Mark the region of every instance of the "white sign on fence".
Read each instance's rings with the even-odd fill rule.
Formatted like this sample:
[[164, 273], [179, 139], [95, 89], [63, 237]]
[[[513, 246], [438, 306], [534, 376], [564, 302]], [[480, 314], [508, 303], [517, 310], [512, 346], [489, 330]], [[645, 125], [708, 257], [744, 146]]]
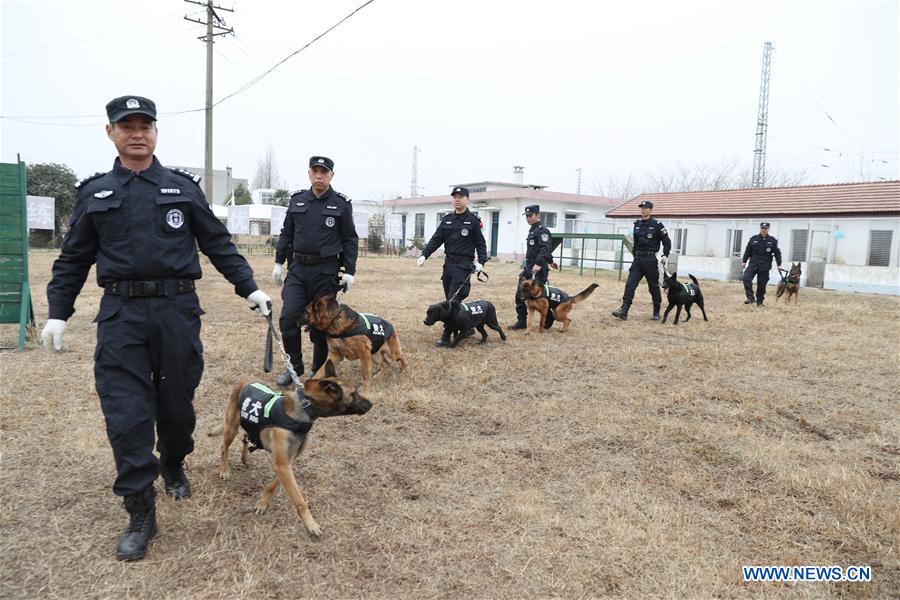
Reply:
[[271, 212], [271, 225], [270, 229], [271, 235], [276, 236], [280, 235], [283, 225], [287, 210], [287, 207], [273, 206]]
[[227, 227], [230, 234], [250, 234], [250, 224], [249, 205], [233, 206], [228, 206], [228, 218]]
[[55, 198], [51, 197], [31, 196], [27, 196], [27, 221], [28, 229], [55, 230]]
[[384, 214], [384, 229], [385, 233], [384, 236], [386, 240], [403, 240], [402, 225], [402, 214]]

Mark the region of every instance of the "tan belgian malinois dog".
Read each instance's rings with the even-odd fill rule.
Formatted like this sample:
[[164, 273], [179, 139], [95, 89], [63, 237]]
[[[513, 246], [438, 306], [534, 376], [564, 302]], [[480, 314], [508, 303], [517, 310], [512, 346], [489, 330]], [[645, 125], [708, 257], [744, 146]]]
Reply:
[[275, 477], [264, 489], [254, 509], [257, 516], [265, 513], [275, 490], [281, 484], [289, 495], [305, 527], [311, 536], [320, 537], [321, 529], [312, 516], [294, 475], [293, 464], [305, 447], [309, 431], [317, 418], [366, 413], [373, 404], [360, 395], [355, 387], [336, 377], [333, 363], [328, 359], [323, 368], [323, 377], [308, 380], [297, 390], [296, 397], [291, 393], [276, 392], [261, 384], [242, 380], [233, 387], [226, 405], [224, 425], [208, 435], [224, 435], [221, 453], [220, 476], [224, 481], [230, 478], [228, 451], [240, 427], [245, 431], [241, 460], [246, 466], [249, 453], [261, 447], [270, 452]]

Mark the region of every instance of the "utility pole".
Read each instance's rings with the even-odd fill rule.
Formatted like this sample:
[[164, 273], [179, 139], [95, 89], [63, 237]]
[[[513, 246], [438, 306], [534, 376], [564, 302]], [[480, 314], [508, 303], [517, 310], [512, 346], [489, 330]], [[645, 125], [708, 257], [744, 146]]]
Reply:
[[197, 38], [206, 42], [206, 93], [205, 116], [205, 152], [204, 175], [204, 192], [208, 203], [213, 204], [213, 56], [213, 38], [218, 35], [233, 34], [233, 28], [228, 28], [224, 20], [216, 14], [216, 9], [234, 13], [234, 10], [212, 5], [212, 0], [201, 2], [194, 0], [183, 0], [186, 2], [195, 4], [206, 8], [206, 22], [184, 16], [185, 20], [206, 25], [206, 35]]
[[413, 198], [417, 197], [419, 189], [417, 181], [417, 156], [420, 151], [417, 146], [414, 146], [413, 151], [412, 164], [410, 197]]
[[765, 186], [765, 172], [767, 125], [771, 56], [773, 48], [772, 42], [765, 42], [760, 89], [756, 137], [752, 178], [752, 188], [761, 188]]
[[577, 182], [576, 194], [580, 195], [581, 193], [582, 175], [582, 168], [580, 167], [575, 170], [576, 171], [578, 175]]

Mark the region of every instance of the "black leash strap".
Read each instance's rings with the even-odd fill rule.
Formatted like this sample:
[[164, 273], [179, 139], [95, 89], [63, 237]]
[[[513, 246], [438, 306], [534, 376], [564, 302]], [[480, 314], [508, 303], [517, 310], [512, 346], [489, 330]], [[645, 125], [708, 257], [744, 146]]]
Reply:
[[268, 303], [269, 312], [266, 316], [268, 327], [266, 338], [263, 365], [263, 369], [265, 373], [271, 373], [273, 366], [273, 341], [275, 334], [272, 316], [272, 310], [271, 302]]

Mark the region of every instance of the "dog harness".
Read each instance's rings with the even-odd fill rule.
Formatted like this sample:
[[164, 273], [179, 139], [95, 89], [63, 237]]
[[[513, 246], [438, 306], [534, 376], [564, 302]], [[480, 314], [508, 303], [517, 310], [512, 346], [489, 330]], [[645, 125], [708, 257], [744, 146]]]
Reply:
[[691, 296], [695, 296], [696, 292], [693, 286], [687, 283], [683, 283], [681, 284], [683, 288], [685, 293]]
[[555, 309], [560, 304], [569, 300], [570, 296], [563, 291], [557, 288], [551, 287], [547, 284], [544, 284], [544, 291], [549, 303], [550, 309]]
[[294, 419], [287, 414], [284, 408], [284, 397], [282, 393], [274, 391], [261, 383], [251, 383], [243, 388], [239, 396], [240, 424], [245, 433], [244, 440], [248, 442], [250, 453], [264, 446], [261, 441], [260, 435], [263, 430], [270, 427], [276, 427], [290, 431], [298, 436], [309, 432], [316, 417], [309, 401], [305, 399], [301, 388], [297, 389], [297, 398], [304, 410], [299, 421]]
[[371, 353], [374, 354], [381, 348], [385, 341], [393, 335], [394, 331], [393, 325], [388, 321], [379, 316], [371, 314], [357, 313], [357, 325], [352, 329], [340, 335], [333, 335], [329, 337], [343, 338], [361, 335], [366, 335], [371, 342]]

